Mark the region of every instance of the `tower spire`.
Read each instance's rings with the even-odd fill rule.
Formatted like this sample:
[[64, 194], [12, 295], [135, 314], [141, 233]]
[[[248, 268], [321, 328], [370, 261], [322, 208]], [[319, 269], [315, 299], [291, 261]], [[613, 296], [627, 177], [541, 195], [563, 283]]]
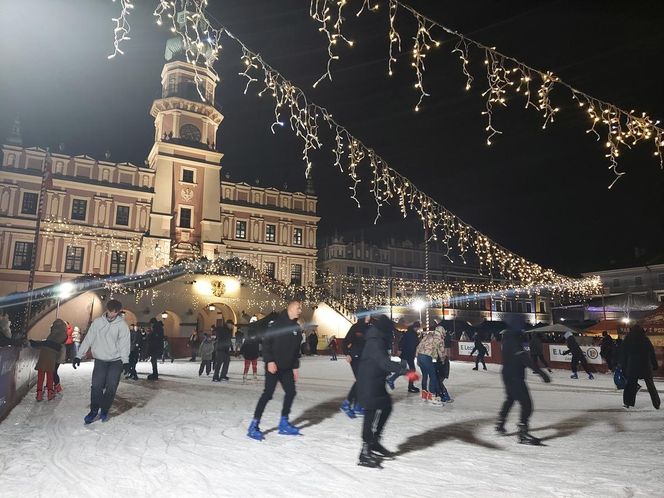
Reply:
[[10, 135], [6, 140], [8, 144], [18, 146], [22, 146], [23, 144], [22, 140], [21, 127], [20, 119], [18, 113], [15, 118], [14, 122], [12, 126], [12, 131]]
[[305, 194], [310, 195], [315, 195], [314, 185], [313, 184], [313, 180], [311, 172], [309, 172], [309, 174], [306, 179]]

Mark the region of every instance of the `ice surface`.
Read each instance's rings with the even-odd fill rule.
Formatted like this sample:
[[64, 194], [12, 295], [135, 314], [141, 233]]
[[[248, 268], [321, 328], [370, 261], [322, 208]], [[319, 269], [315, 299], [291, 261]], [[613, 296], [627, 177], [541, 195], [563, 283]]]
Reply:
[[383, 438], [384, 445], [399, 452], [398, 460], [385, 462], [382, 470], [357, 467], [362, 418], [352, 420], [338, 410], [353, 377], [347, 362], [318, 357], [304, 358], [291, 420], [302, 429], [303, 437], [279, 436], [276, 431], [283, 394], [279, 387], [260, 424], [267, 433], [263, 443], [246, 438], [246, 430], [262, 387], [262, 379], [241, 384], [241, 361], [232, 361], [227, 383], [211, 383], [211, 377], [198, 377], [198, 365], [184, 360], [159, 365], [160, 381], [145, 381], [150, 363], [139, 363], [140, 381], [121, 381], [109, 422], [83, 426], [83, 416], [87, 413], [92, 363], [85, 363], [75, 372], [68, 363], [60, 368], [64, 392], [53, 401], [36, 402], [31, 392], [0, 426], [0, 497], [198, 496], [418, 496], [531, 496], [664, 496], [664, 413], [655, 411], [645, 390], [639, 393], [636, 408], [627, 413], [609, 375], [598, 374], [595, 381], [569, 379], [568, 371], [554, 371], [552, 384], [545, 384], [536, 376], [528, 377], [536, 412], [531, 420], [533, 434], [545, 439], [546, 448], [517, 445], [514, 433], [519, 407], [512, 409], [506, 438], [494, 434], [493, 425], [503, 394], [498, 365], [489, 365], [489, 371], [471, 371], [472, 364], [455, 362], [447, 386], [456, 402], [440, 407], [425, 405], [417, 395], [408, 395], [401, 378], [393, 395], [395, 406]]

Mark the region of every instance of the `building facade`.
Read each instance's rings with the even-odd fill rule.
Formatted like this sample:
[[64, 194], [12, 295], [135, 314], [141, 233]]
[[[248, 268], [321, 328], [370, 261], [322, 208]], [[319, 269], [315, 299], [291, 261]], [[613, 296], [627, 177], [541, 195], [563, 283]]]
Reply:
[[[222, 155], [217, 146], [217, 135], [223, 116], [212, 103], [217, 81], [210, 71], [179, 60], [171, 60], [164, 65], [161, 77], [161, 97], [153, 102], [150, 111], [155, 123], [155, 140], [144, 166], [98, 160], [85, 156], [69, 156], [36, 147], [23, 148], [18, 121], [2, 150], [0, 174], [0, 295], [26, 290], [34, 260], [34, 288], [86, 274], [119, 274], [140, 273], [183, 258], [205, 256], [209, 258], [236, 256], [245, 258], [287, 283], [307, 285], [314, 283], [316, 258], [317, 200], [312, 191], [293, 193], [221, 180]], [[199, 88], [207, 99], [201, 102]]]

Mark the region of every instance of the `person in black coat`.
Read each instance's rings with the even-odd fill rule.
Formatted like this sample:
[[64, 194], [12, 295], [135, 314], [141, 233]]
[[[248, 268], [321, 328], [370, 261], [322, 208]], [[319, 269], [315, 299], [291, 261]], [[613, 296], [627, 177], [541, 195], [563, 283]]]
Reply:
[[540, 333], [534, 332], [530, 336], [529, 346], [530, 354], [533, 365], [538, 365], [538, 360], [540, 360], [545, 368], [550, 372], [552, 371], [549, 366], [544, 357], [543, 352], [543, 346]]
[[405, 360], [400, 363], [391, 361], [388, 352], [390, 338], [394, 327], [393, 323], [386, 315], [379, 315], [365, 334], [365, 342], [360, 361], [357, 380], [357, 392], [358, 400], [365, 411], [363, 424], [362, 439], [363, 443], [359, 459], [359, 465], [371, 467], [380, 467], [380, 457], [390, 458], [395, 455], [381, 445], [380, 440], [383, 431], [392, 409], [392, 400], [385, 387], [385, 377], [390, 372], [400, 375], [406, 375], [411, 383], [419, 377], [413, 370], [407, 370]]
[[139, 358], [140, 342], [140, 333], [138, 329], [135, 325], [132, 325], [130, 332], [130, 339], [131, 343], [130, 348], [129, 363], [129, 367], [128, 371], [125, 376], [125, 379], [129, 379], [138, 380], [138, 374], [137, 376], [136, 366]]
[[577, 368], [580, 362], [591, 381], [594, 377], [590, 371], [587, 361], [584, 354], [572, 333], [568, 331], [564, 335], [568, 349], [562, 355], [572, 354], [571, 367], [573, 373], [570, 377], [574, 379], [578, 379]]
[[519, 435], [519, 442], [525, 444], [539, 444], [541, 441], [528, 433], [528, 422], [533, 410], [533, 406], [525, 380], [525, 368], [532, 368], [547, 384], [551, 380], [549, 376], [531, 361], [530, 355], [522, 347], [524, 340], [522, 331], [504, 331], [502, 343], [502, 356], [503, 364], [501, 374], [505, 388], [506, 398], [501, 408], [496, 426], [496, 431], [502, 434], [506, 433], [505, 422], [513, 403], [517, 400], [521, 406], [520, 420], [518, 425]]
[[233, 320], [227, 320], [223, 326], [216, 327], [215, 331], [216, 337], [214, 372], [212, 382], [219, 382], [222, 380], [228, 381], [229, 379], [227, 375], [230, 362], [230, 352], [232, 345], [232, 340]]
[[307, 340], [309, 347], [309, 354], [312, 355], [317, 355], [318, 340], [318, 336], [315, 330], [312, 330], [312, 331], [308, 337]]
[[609, 370], [613, 371], [615, 367], [613, 361], [614, 340], [610, 336], [607, 331], [602, 331], [602, 338], [600, 346], [600, 355], [606, 363]]
[[280, 383], [285, 393], [279, 426], [279, 434], [292, 435], [298, 435], [300, 430], [287, 420], [296, 394], [295, 384], [299, 377], [300, 353], [300, 346], [302, 338], [302, 330], [297, 322], [302, 312], [302, 303], [298, 298], [289, 300], [287, 308], [280, 313], [263, 335], [263, 357], [266, 368], [264, 390], [258, 402], [247, 434], [250, 438], [258, 440], [265, 439], [259, 427], [261, 417], [268, 402], [272, 399], [277, 383]]
[[658, 370], [658, 364], [653, 346], [646, 334], [644, 329], [640, 326], [636, 325], [631, 328], [629, 333], [624, 340], [622, 351], [623, 358], [622, 362], [626, 379], [626, 384], [623, 393], [623, 401], [626, 408], [633, 407], [638, 389], [637, 385], [639, 379], [644, 379], [649, 392], [653, 406], [658, 410], [660, 407], [660, 398], [653, 381], [653, 371]]
[[164, 328], [163, 323], [155, 318], [150, 319], [150, 332], [147, 336], [147, 349], [151, 360], [152, 368], [152, 374], [148, 375], [147, 380], [158, 380], [157, 360], [161, 358], [163, 353], [164, 337]]
[[247, 337], [243, 342], [240, 348], [240, 352], [244, 359], [243, 381], [246, 381], [247, 376], [250, 364], [252, 368], [254, 381], [257, 379], [257, 362], [259, 355], [259, 341], [255, 334], [249, 333]]
[[361, 356], [364, 346], [365, 341], [364, 337], [370, 326], [371, 315], [365, 310], [358, 312], [358, 321], [350, 327], [342, 343], [342, 349], [347, 361], [350, 365], [355, 379], [347, 396], [341, 406], [341, 410], [351, 418], [355, 418], [356, 412], [360, 412], [363, 410], [357, 402], [356, 391], [358, 370]]
[[[415, 321], [412, 325], [408, 327], [406, 331], [401, 337], [399, 341], [399, 348], [401, 360], [406, 362], [410, 370], [415, 370], [415, 359], [416, 351], [419, 341], [417, 333], [421, 329], [421, 325], [419, 321]], [[413, 382], [409, 379], [408, 388], [408, 393], [417, 393], [421, 390], [414, 386]], [[394, 383], [398, 375], [396, 374], [390, 377], [387, 382], [391, 389], [394, 389]], [[393, 336], [394, 332], [390, 329], [389, 335]]]
[[484, 358], [488, 353], [487, 349], [482, 342], [479, 333], [475, 333], [473, 338], [474, 342], [474, 347], [470, 354], [471, 357], [476, 351], [477, 354], [474, 370], [478, 370], [479, 363], [481, 362], [484, 370], [488, 370], [487, 369]]

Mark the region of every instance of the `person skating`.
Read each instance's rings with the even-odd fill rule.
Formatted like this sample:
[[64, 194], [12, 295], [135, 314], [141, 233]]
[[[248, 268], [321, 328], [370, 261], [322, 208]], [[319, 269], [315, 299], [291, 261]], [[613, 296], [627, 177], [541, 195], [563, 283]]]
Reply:
[[259, 341], [255, 334], [248, 334], [241, 347], [240, 352], [244, 359], [243, 382], [246, 382], [247, 377], [250, 365], [252, 367], [253, 379], [257, 381], [257, 362], [259, 355]]
[[623, 393], [623, 402], [625, 407], [628, 408], [635, 406], [636, 395], [639, 389], [638, 380], [643, 379], [647, 387], [653, 405], [656, 409], [660, 409], [660, 398], [653, 380], [653, 371], [658, 370], [658, 363], [656, 357], [654, 348], [650, 340], [646, 335], [645, 330], [640, 326], [636, 325], [631, 328], [630, 332], [626, 337], [622, 346], [622, 352], [623, 358], [622, 363], [626, 379], [626, 384]]
[[308, 337], [309, 353], [312, 357], [317, 355], [318, 341], [318, 336], [315, 330], [312, 330]]
[[549, 366], [544, 357], [543, 350], [543, 346], [540, 333], [534, 332], [531, 335], [529, 343], [530, 354], [533, 365], [538, 365], [538, 360], [540, 360], [545, 368], [546, 368], [550, 374], [552, 371]]
[[612, 372], [615, 367], [613, 360], [613, 354], [615, 345], [613, 340], [607, 331], [602, 331], [602, 339], [600, 345], [600, 357], [606, 362], [608, 370]]
[[[400, 359], [406, 362], [410, 370], [415, 370], [415, 358], [418, 341], [418, 333], [421, 329], [421, 325], [419, 321], [415, 321], [406, 331], [399, 340]], [[419, 393], [420, 389], [414, 386], [413, 382], [409, 380], [408, 387], [408, 393]], [[386, 380], [391, 389], [394, 389], [394, 383], [398, 375], [394, 374]]]
[[67, 326], [67, 338], [65, 344], [65, 360], [60, 363], [68, 362], [72, 361], [75, 356], [75, 353], [73, 337], [74, 328], [70, 323], [66, 322]]
[[329, 343], [328, 343], [331, 354], [331, 356], [330, 360], [333, 361], [337, 361], [337, 340], [335, 336], [331, 336]]
[[237, 358], [240, 354], [241, 348], [244, 342], [245, 338], [244, 332], [238, 327], [238, 330], [236, 331], [235, 338], [235, 355]]
[[419, 378], [415, 371], [406, 369], [406, 360], [400, 363], [391, 361], [388, 352], [395, 324], [386, 315], [380, 315], [375, 318], [372, 325], [364, 335], [364, 346], [361, 354], [357, 379], [357, 393], [358, 399], [365, 412], [362, 433], [362, 445], [358, 465], [375, 468], [381, 466], [381, 458], [394, 458], [394, 453], [384, 447], [381, 443], [381, 437], [392, 409], [391, 397], [385, 387], [385, 377], [390, 373], [398, 375], [405, 375], [411, 384]]
[[45, 341], [38, 341], [30, 340], [30, 344], [34, 347], [39, 349], [39, 354], [35, 369], [38, 373], [36, 391], [36, 401], [43, 401], [43, 396], [44, 380], [46, 383], [47, 397], [49, 401], [55, 398], [54, 379], [54, 373], [59, 357], [65, 350], [65, 343], [67, 339], [67, 325], [62, 319], [56, 319], [51, 326], [49, 334]]
[[163, 323], [155, 318], [150, 319], [150, 330], [147, 339], [147, 343], [148, 353], [150, 357], [152, 368], [152, 374], [148, 375], [147, 380], [158, 380], [158, 370], [157, 366], [158, 360], [163, 356], [164, 332]]
[[487, 355], [488, 351], [481, 340], [479, 333], [475, 333], [473, 338], [474, 342], [474, 347], [469, 356], [473, 356], [476, 351], [477, 353], [474, 370], [478, 370], [479, 363], [482, 362], [483, 370], [487, 370], [486, 364], [484, 360], [485, 355]]
[[229, 381], [227, 374], [230, 363], [230, 352], [232, 345], [232, 340], [233, 320], [227, 320], [223, 326], [220, 326], [215, 329], [216, 340], [215, 349], [215, 358], [213, 382]]
[[199, 349], [199, 353], [201, 358], [201, 362], [199, 368], [198, 374], [200, 377], [205, 369], [206, 375], [209, 375], [212, 369], [212, 356], [215, 346], [214, 342], [208, 334], [204, 332], [202, 341], [200, 344]]
[[130, 335], [129, 328], [121, 315], [122, 305], [119, 301], [113, 299], [108, 301], [105, 314], [93, 321], [81, 345], [79, 352], [73, 362], [74, 370], [80, 365], [81, 359], [90, 349], [94, 358], [92, 378], [90, 412], [83, 418], [86, 424], [92, 423], [101, 411], [100, 419], [105, 423], [108, 419], [108, 412], [113, 401], [119, 382], [124, 367], [127, 372], [129, 367]]
[[[57, 356], [56, 359], [55, 367], [53, 371], [53, 389], [56, 394], [61, 393], [63, 390], [58, 372], [60, 365], [66, 362], [68, 355], [71, 349], [65, 341], [63, 346]], [[68, 338], [71, 337], [71, 333], [73, 333], [73, 328], [69, 323], [65, 322], [67, 325], [67, 330]], [[75, 356], [76, 355], [71, 355], [71, 362]], [[73, 341], [71, 346], [73, 349]]]
[[140, 349], [140, 332], [136, 326], [132, 324], [130, 328], [130, 344], [129, 365], [128, 369], [125, 373], [125, 379], [129, 379], [138, 380], [136, 368], [139, 359]]
[[289, 423], [288, 417], [296, 392], [295, 384], [299, 375], [299, 356], [302, 331], [297, 321], [302, 312], [302, 305], [300, 299], [294, 298], [289, 301], [287, 306], [270, 325], [263, 337], [263, 359], [265, 363], [265, 387], [256, 407], [253, 418], [248, 429], [248, 437], [257, 440], [263, 440], [264, 436], [259, 426], [266, 405], [272, 399], [277, 383], [280, 383], [285, 392], [278, 432], [285, 435], [300, 435], [299, 429]]
[[590, 371], [587, 361], [583, 352], [577, 342], [572, 332], [568, 331], [564, 335], [568, 349], [563, 355], [571, 354], [572, 356], [571, 364], [572, 374], [570, 377], [574, 379], [578, 379], [577, 367], [580, 362], [591, 381], [594, 377]]
[[506, 433], [505, 424], [509, 411], [516, 400], [520, 403], [521, 410], [518, 428], [518, 439], [520, 443], [538, 445], [542, 441], [528, 433], [528, 422], [533, 410], [532, 401], [525, 380], [525, 369], [529, 368], [535, 371], [546, 383], [550, 383], [550, 377], [536, 365], [532, 363], [530, 356], [523, 348], [523, 333], [519, 331], [504, 331], [502, 345], [502, 357], [503, 363], [501, 375], [505, 387], [506, 397], [499, 414], [496, 426], [496, 431], [502, 434]]
[[358, 321], [350, 327], [342, 343], [342, 349], [347, 361], [350, 365], [355, 379], [347, 396], [341, 406], [341, 410], [351, 418], [355, 418], [357, 414], [364, 413], [357, 401], [357, 397], [356, 393], [357, 385], [357, 377], [361, 354], [364, 347], [364, 337], [369, 328], [371, 320], [371, 314], [361, 309], [358, 313]]
[[74, 352], [73, 357], [76, 357], [80, 344], [81, 340], [81, 336], [80, 329], [78, 326], [74, 326], [73, 329], [72, 337], [74, 345]]
[[163, 342], [163, 351], [161, 359], [164, 364], [166, 359], [170, 359], [172, 364], [174, 361], [174, 359], [171, 353], [170, 343], [169, 342], [168, 338], [164, 335]]
[[436, 330], [427, 332], [418, 345], [416, 351], [418, 364], [422, 373], [421, 380], [421, 391], [423, 400], [432, 402], [432, 404], [442, 405], [442, 391], [439, 385], [435, 362], [444, 362], [446, 358], [442, 334], [444, 331], [444, 327], [437, 327]]
[[200, 343], [200, 338], [198, 332], [195, 329], [189, 337], [188, 341], [188, 345], [191, 350], [191, 357], [189, 361], [194, 362], [196, 361], [196, 357], [198, 352], [198, 350]]

